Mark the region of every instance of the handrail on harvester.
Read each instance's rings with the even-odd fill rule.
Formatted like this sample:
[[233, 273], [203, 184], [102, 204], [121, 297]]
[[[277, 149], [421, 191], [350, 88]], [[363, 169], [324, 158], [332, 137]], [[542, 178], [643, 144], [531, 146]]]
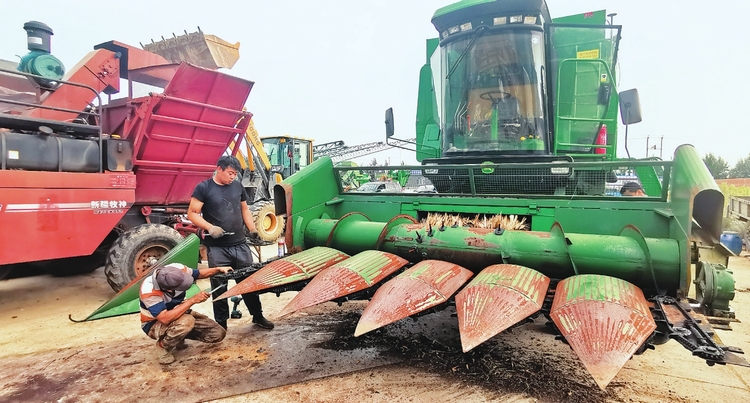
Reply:
[[[537, 171], [544, 170], [563, 170], [568, 169], [568, 173], [560, 174], [559, 177], [571, 177], [577, 172], [613, 172], [625, 169], [636, 171], [643, 169], [661, 173], [654, 179], [659, 181], [658, 187], [661, 191], [658, 196], [652, 195], [648, 197], [639, 198], [635, 201], [653, 201], [657, 200], [666, 201], [674, 164], [673, 161], [635, 160], [619, 160], [615, 161], [538, 162], [531, 164], [527, 163], [465, 164], [428, 165], [408, 166], [383, 166], [369, 167], [365, 166], [349, 167], [332, 167], [339, 181], [344, 176], [346, 172], [355, 170], [360, 172], [379, 171], [406, 171], [414, 175], [447, 175], [455, 178], [459, 176], [466, 176], [469, 180], [471, 187], [470, 191], [465, 193], [449, 193], [441, 192], [440, 195], [453, 196], [459, 195], [468, 196], [497, 196], [497, 193], [477, 192], [475, 179], [485, 176], [484, 172], [508, 172], [532, 169]], [[568, 199], [572, 197], [587, 197], [603, 198], [620, 196], [600, 195], [564, 195], [546, 194], [542, 195], [526, 194], [517, 194], [525, 198], [558, 198]], [[509, 193], [502, 196], [511, 196]]]
[[[601, 118], [586, 118], [570, 116], [565, 116], [560, 113], [560, 104], [559, 99], [555, 106], [555, 114], [556, 118], [555, 127], [559, 134], [560, 121], [579, 122], [591, 122], [612, 125], [609, 127], [616, 127], [617, 123], [616, 115], [613, 119]], [[591, 148], [595, 144], [585, 143], [579, 143], [559, 142], [556, 140], [553, 145], [553, 154], [558, 155], [564, 152], [566, 155], [584, 157], [591, 157], [591, 154], [582, 153], [578, 154], [559, 149], [561, 148], [571, 149], [574, 147], [580, 147]], [[605, 61], [601, 59], [565, 59], [560, 62], [559, 70], [562, 70], [563, 65], [573, 63], [579, 64], [582, 63], [597, 63], [602, 65], [608, 76], [612, 78], [613, 83], [613, 87], [616, 87], [613, 75]], [[596, 145], [596, 148], [606, 150], [606, 155], [609, 156], [608, 160], [613, 160], [615, 155], [616, 141], [611, 144]], [[556, 93], [561, 94], [562, 81], [558, 79]]]

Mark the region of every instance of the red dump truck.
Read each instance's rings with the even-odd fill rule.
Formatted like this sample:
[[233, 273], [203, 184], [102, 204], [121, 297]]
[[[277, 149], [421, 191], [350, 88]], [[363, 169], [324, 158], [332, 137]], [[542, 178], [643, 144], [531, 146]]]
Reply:
[[[66, 74], [61, 62], [50, 53], [49, 39], [53, 31], [43, 23], [29, 22], [23, 27], [28, 31], [30, 52], [17, 64], [0, 61], [0, 245], [0, 279], [13, 269], [30, 264], [47, 266], [53, 274], [63, 275], [90, 272], [104, 264], [108, 283], [117, 291], [147, 269], [186, 234], [198, 229], [184, 218], [193, 188], [199, 182], [211, 176], [217, 160], [233, 142], [239, 145], [252, 115], [242, 109], [254, 83], [215, 70], [186, 63], [173, 63], [159, 55], [115, 41], [100, 44]], [[142, 96], [133, 95], [138, 86], [152, 90]], [[121, 83], [127, 83], [126, 96], [117, 98]]]

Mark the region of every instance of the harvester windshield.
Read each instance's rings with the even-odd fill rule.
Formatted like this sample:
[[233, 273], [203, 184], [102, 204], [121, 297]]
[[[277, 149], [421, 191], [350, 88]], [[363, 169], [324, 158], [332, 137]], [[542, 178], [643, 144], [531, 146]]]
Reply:
[[441, 94], [440, 114], [445, 136], [442, 146], [444, 155], [478, 152], [485, 155], [487, 151], [499, 151], [509, 154], [547, 153], [545, 114], [543, 108], [542, 88], [544, 72], [544, 40], [540, 25], [509, 26], [500, 28], [478, 30], [473, 34], [449, 42], [442, 47], [441, 63], [437, 77], [443, 82], [434, 84]]

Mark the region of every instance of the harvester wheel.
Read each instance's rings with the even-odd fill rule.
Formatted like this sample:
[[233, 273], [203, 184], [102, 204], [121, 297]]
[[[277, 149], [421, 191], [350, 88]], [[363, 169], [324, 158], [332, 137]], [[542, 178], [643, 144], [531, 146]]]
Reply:
[[183, 240], [182, 236], [173, 228], [159, 224], [143, 224], [128, 230], [118, 238], [109, 251], [105, 267], [105, 274], [108, 282], [114, 291], [119, 291], [138, 276], [149, 271], [150, 267], [173, 247]]
[[249, 206], [253, 215], [255, 225], [259, 236], [261, 240], [269, 242], [275, 242], [282, 234], [284, 230], [284, 218], [276, 215], [273, 201], [261, 201]]

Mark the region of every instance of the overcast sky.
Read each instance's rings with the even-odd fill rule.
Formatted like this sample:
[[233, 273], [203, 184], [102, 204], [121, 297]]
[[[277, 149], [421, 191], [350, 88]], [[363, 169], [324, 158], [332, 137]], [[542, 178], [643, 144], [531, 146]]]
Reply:
[[[285, 134], [310, 138], [320, 143], [342, 139], [350, 145], [384, 140], [384, 109], [394, 107], [397, 138], [414, 138], [418, 72], [425, 60], [424, 39], [437, 36], [430, 21], [435, 10], [454, 1], [446, 0], [411, 0], [225, 1], [161, 0], [108, 3], [38, 0], [31, 5], [20, 1], [3, 1], [0, 13], [0, 59], [13, 60], [27, 52], [24, 23], [31, 20], [44, 22], [53, 28], [52, 52], [70, 69], [97, 43], [114, 40], [136, 45], [198, 28], [232, 42], [240, 42], [240, 60], [229, 73], [257, 82], [247, 102], [261, 136]], [[658, 147], [663, 139], [663, 149], [648, 150], [648, 154], [670, 159], [678, 144], [693, 143], [701, 155], [711, 152], [725, 159], [731, 165], [750, 154], [745, 124], [750, 108], [746, 70], [747, 33], [741, 19], [750, 14], [750, 0], [718, 0], [711, 3], [671, 0], [547, 0], [553, 17], [604, 9], [617, 13], [614, 22], [623, 26], [619, 69], [619, 91], [638, 87], [644, 121], [629, 128], [629, 155], [638, 159], [647, 155], [646, 142]], [[417, 162], [409, 151], [390, 151], [356, 161], [391, 158], [391, 164]], [[625, 156], [623, 133], [621, 129], [619, 157]]]

